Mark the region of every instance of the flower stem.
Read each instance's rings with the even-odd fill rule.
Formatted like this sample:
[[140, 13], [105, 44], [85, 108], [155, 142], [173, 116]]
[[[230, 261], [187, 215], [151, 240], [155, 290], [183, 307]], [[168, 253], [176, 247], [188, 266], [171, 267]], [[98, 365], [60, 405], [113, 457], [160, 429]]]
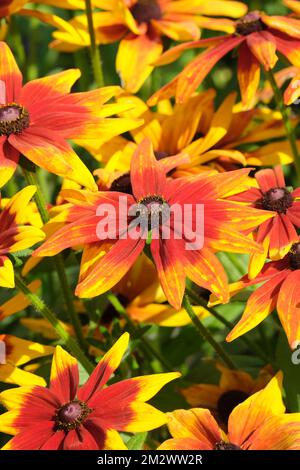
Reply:
[[[83, 335], [81, 322], [75, 308], [73, 300], [73, 294], [67, 278], [63, 260], [61, 253], [52, 258], [59, 278], [61, 287], [64, 297], [68, 313], [78, 342], [81, 347], [86, 351], [86, 342]], [[35, 171], [31, 171], [23, 167], [23, 173], [28, 184], [35, 185], [37, 189], [34, 198], [42, 220], [45, 225], [49, 220], [49, 216], [44, 196], [37, 179]]]
[[96, 41], [92, 9], [91, 0], [85, 0], [86, 12], [87, 19], [88, 23], [88, 27], [90, 39], [90, 48], [91, 58], [94, 74], [95, 81], [98, 87], [104, 87], [104, 79], [103, 75], [102, 64], [99, 47], [97, 46]]
[[294, 128], [289, 118], [288, 108], [285, 106], [282, 94], [277, 84], [272, 70], [266, 71], [266, 73], [271, 86], [272, 87], [277, 104], [282, 115], [283, 120], [286, 131], [287, 136], [292, 152], [294, 158], [294, 162], [299, 182], [300, 182], [300, 156], [297, 144], [296, 136]]
[[194, 311], [188, 296], [185, 292], [183, 299], [183, 306], [186, 311], [191, 319], [194, 325], [201, 336], [204, 340], [208, 341], [208, 342], [226, 365], [231, 369], [238, 369], [222, 347], [216, 342], [210, 333], [207, 329], [202, 323]]
[[90, 374], [94, 368], [77, 343], [69, 334], [53, 312], [50, 309], [43, 301], [41, 298], [34, 293], [31, 292], [23, 280], [18, 273], [15, 273], [15, 282], [18, 289], [28, 298], [35, 309], [42, 314], [45, 319], [48, 320], [55, 330], [57, 334], [63, 341], [66, 346], [70, 351], [78, 360], [86, 370]]
[[112, 305], [115, 309], [126, 321], [129, 327], [131, 333], [140, 339], [144, 347], [144, 351], [148, 352], [152, 356], [156, 358], [160, 362], [164, 369], [169, 371], [173, 371], [172, 367], [163, 357], [156, 349], [154, 349], [150, 343], [144, 335], [141, 335], [141, 330], [138, 324], [137, 327], [129, 316], [126, 310], [119, 300], [116, 295], [115, 296], [112, 292], [108, 292], [107, 298]]
[[[216, 310], [212, 308], [207, 306], [205, 301], [201, 298], [200, 298], [195, 294], [191, 291], [187, 291], [191, 299], [199, 305], [206, 309], [211, 315], [230, 330], [234, 329], [234, 325], [217, 312]], [[239, 338], [251, 351], [255, 351], [258, 356], [265, 362], [267, 363], [271, 362], [270, 359], [258, 345], [245, 336], [242, 336]]]

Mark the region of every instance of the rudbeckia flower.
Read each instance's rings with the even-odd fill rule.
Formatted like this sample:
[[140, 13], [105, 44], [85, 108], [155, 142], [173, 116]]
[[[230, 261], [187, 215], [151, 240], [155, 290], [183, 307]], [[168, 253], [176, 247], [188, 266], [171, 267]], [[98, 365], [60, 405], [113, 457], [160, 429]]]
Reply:
[[[151, 227], [152, 237], [150, 248], [163, 290], [170, 304], [176, 309], [180, 309], [187, 277], [199, 285], [210, 290], [223, 300], [227, 299], [227, 279], [221, 264], [213, 253], [212, 249], [238, 252], [261, 251], [261, 247], [247, 237], [241, 235], [239, 231], [253, 226], [258, 221], [274, 215], [267, 212], [263, 213], [255, 209], [221, 199], [234, 187], [238, 187], [244, 184], [250, 170], [245, 169], [218, 175], [207, 176], [203, 174], [195, 178], [179, 178], [175, 180], [167, 179], [164, 168], [156, 159], [149, 139], [144, 139], [138, 147], [131, 161], [130, 177], [133, 195], [111, 191], [92, 193], [71, 191], [68, 199], [75, 205], [60, 216], [67, 224], [51, 237], [40, 248], [35, 251], [34, 256], [52, 256], [66, 248], [83, 244], [84, 250], [81, 265], [80, 281], [76, 289], [76, 294], [80, 297], [93, 297], [105, 292], [117, 284], [135, 262], [146, 246], [148, 227], [136, 227], [128, 211], [132, 207], [139, 207], [149, 222], [153, 209], [158, 211], [157, 225]], [[177, 207], [184, 212], [184, 206], [190, 204], [191, 211], [196, 211], [196, 204], [201, 204], [205, 211], [204, 227], [205, 237], [203, 248], [186, 249], [187, 240], [197, 244], [194, 237], [199, 234], [183, 233], [185, 229], [184, 218], [181, 223], [174, 222], [175, 218], [167, 216], [167, 208]], [[116, 212], [109, 217], [113, 224], [106, 233], [98, 225], [107, 219], [97, 215], [99, 207], [106, 207], [107, 203]], [[120, 221], [119, 226], [115, 225], [116, 221]]]
[[255, 177], [259, 188], [252, 188], [233, 197], [232, 199], [249, 204], [253, 207], [259, 208], [270, 211], [274, 214], [273, 218], [259, 225], [254, 234], [256, 241], [264, 246], [264, 252], [261, 254], [254, 254], [250, 260], [249, 273], [250, 278], [254, 278], [260, 271], [267, 257], [274, 260], [283, 258], [290, 249], [292, 245], [298, 241], [298, 236], [295, 228], [300, 228], [300, 201], [296, 200], [300, 197], [300, 189], [291, 190], [287, 189], [281, 165], [273, 169], [266, 169], [256, 172]]
[[169, 430], [173, 438], [166, 441], [158, 448], [162, 450], [300, 450], [300, 413], [285, 414], [285, 408], [282, 398], [281, 388], [282, 374], [278, 373], [263, 390], [259, 391], [234, 408], [228, 419], [228, 432], [226, 433], [220, 428], [209, 410], [202, 408], [196, 408], [188, 410], [178, 410], [168, 414], [169, 420], [168, 424]]
[[[130, 317], [137, 322], [148, 324], [156, 324], [166, 327], [177, 327], [186, 325], [191, 322], [190, 318], [184, 309], [177, 310], [169, 305], [160, 284], [155, 267], [151, 261], [143, 253], [137, 260], [130, 270], [112, 290], [118, 297], [123, 306]], [[101, 323], [104, 321], [110, 321], [114, 318], [118, 317], [118, 313], [115, 311], [114, 307], [110, 304], [101, 316]], [[208, 311], [204, 308], [200, 306], [195, 306], [194, 310], [197, 316], [202, 319], [209, 315]]]
[[278, 59], [276, 52], [280, 52], [295, 66], [300, 67], [300, 20], [283, 16], [271, 16], [259, 11], [252, 11], [235, 22], [235, 32], [230, 35], [221, 36], [187, 43], [169, 50], [155, 63], [159, 65], [167, 64], [178, 58], [184, 50], [196, 48], [206, 48], [206, 50], [185, 67], [179, 75], [152, 96], [148, 102], [152, 105], [156, 104], [157, 100], [176, 95], [177, 102], [184, 102], [202, 82], [216, 63], [230, 51], [237, 49], [238, 57], [238, 77], [244, 108], [249, 109], [253, 106], [260, 79], [260, 70], [262, 66], [265, 71], [273, 69]]
[[[257, 277], [252, 279], [247, 276], [242, 277], [239, 281], [230, 285], [230, 291], [232, 296], [249, 286], [263, 283], [250, 295], [241, 319], [227, 337], [227, 341], [232, 341], [256, 327], [276, 309], [280, 320], [291, 347], [300, 337], [300, 324], [299, 311], [300, 293], [299, 289], [300, 271], [300, 245], [299, 240], [292, 247], [289, 253], [282, 260], [267, 262]], [[217, 303], [212, 296], [210, 304], [213, 305]]]
[[264, 388], [272, 377], [272, 375], [267, 367], [261, 370], [257, 378], [253, 379], [251, 375], [241, 370], [231, 370], [220, 364], [216, 365], [221, 374], [218, 385], [208, 384], [196, 384], [180, 390], [188, 403], [193, 407], [209, 408], [212, 413], [221, 424], [227, 425], [229, 416], [235, 407], [244, 401], [251, 395]]
[[[200, 35], [199, 26], [225, 31], [230, 33], [234, 31], [233, 22], [227, 19], [211, 19], [206, 16], [225, 16], [237, 18], [246, 13], [248, 7], [240, 2], [235, 1], [181, 0], [109, 0], [111, 1], [96, 0], [93, 4], [106, 11], [94, 13], [94, 23], [98, 43], [107, 44], [120, 40], [116, 61], [116, 68], [120, 76], [124, 88], [132, 93], [136, 93], [153, 70], [153, 64], [160, 56], [163, 50], [162, 36], [166, 36], [175, 41], [184, 41], [197, 39]], [[50, 46], [56, 49], [69, 52], [89, 45], [89, 39], [86, 16], [78, 16], [67, 23], [62, 21], [58, 31], [54, 32], [55, 41]], [[130, 67], [128, 67], [128, 60], [130, 56]]]
[[130, 183], [129, 173], [132, 154], [142, 139], [147, 137], [151, 140], [156, 158], [162, 162], [167, 162], [170, 156], [182, 154], [189, 158], [184, 161], [178, 161], [172, 173], [173, 178], [195, 174], [205, 171], [227, 171], [237, 169], [243, 166], [261, 166], [292, 163], [293, 159], [290, 146], [286, 139], [286, 134], [280, 113], [274, 112], [266, 107], [241, 112], [239, 104], [235, 104], [236, 94], [232, 93], [227, 96], [216, 110], [214, 103], [215, 92], [211, 89], [190, 97], [185, 103], [173, 105], [169, 102], [160, 102], [157, 111], [152, 111], [141, 99], [128, 95], [118, 96], [118, 102], [132, 104], [132, 110], [121, 113], [122, 117], [143, 119], [144, 123], [138, 128], [130, 131], [131, 136], [130, 140], [123, 136], [117, 136], [99, 147], [85, 146], [94, 157], [104, 165], [93, 173], [100, 178], [97, 182], [99, 189], [124, 188]]
[[29, 248], [45, 238], [45, 233], [38, 228], [27, 223], [26, 216], [26, 210], [29, 203], [36, 190], [36, 186], [27, 186], [10, 199], [10, 200], [0, 212], [0, 286], [14, 288], [14, 270], [12, 262], [7, 255], [13, 253]]
[[39, 343], [34, 342], [22, 339], [12, 335], [4, 335], [0, 335], [0, 340], [1, 350], [4, 354], [4, 361], [0, 361], [0, 382], [15, 384], [22, 386], [34, 385], [45, 386], [46, 384], [45, 380], [41, 377], [31, 373], [21, 368], [28, 362], [34, 359], [42, 358], [44, 356], [53, 354], [54, 348], [50, 346], [45, 346]]
[[83, 140], [94, 140], [96, 136], [109, 138], [138, 125], [137, 121], [118, 119], [104, 119], [118, 111], [118, 107], [103, 104], [120, 91], [119, 87], [108, 87], [81, 93], [70, 93], [71, 87], [80, 76], [80, 71], [76, 69], [69, 70], [47, 77], [31, 81], [22, 87], [22, 75], [9, 48], [6, 43], [0, 42], [0, 60], [1, 64], [0, 85], [0, 186], [4, 185], [13, 174], [17, 166], [21, 153], [29, 160], [48, 171], [75, 181], [91, 189], [95, 189], [96, 185], [91, 174], [68, 143], [67, 139], [81, 138]]
[[15, 436], [2, 448], [6, 450], [76, 450], [127, 449], [117, 431], [130, 432], [141, 432], [153, 429], [166, 423], [166, 415], [147, 403], [165, 384], [179, 377], [179, 373], [156, 374], [124, 380], [104, 387], [120, 363], [128, 344], [129, 336], [126, 332], [104, 356], [85, 384], [80, 387], [77, 361], [59, 346], [56, 349], [53, 358], [49, 388], [37, 386], [23, 387], [5, 391], [0, 394], [0, 402], [10, 410], [0, 416], [0, 430]]

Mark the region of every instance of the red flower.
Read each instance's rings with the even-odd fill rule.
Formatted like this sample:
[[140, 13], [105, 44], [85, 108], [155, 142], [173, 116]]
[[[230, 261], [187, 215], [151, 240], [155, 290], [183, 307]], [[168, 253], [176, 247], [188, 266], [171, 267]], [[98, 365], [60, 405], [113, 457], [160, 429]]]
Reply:
[[268, 257], [274, 260], [283, 258], [290, 249], [292, 245], [298, 241], [298, 236], [295, 227], [300, 227], [300, 201], [296, 201], [300, 196], [300, 187], [291, 192], [288, 188], [287, 189], [281, 165], [273, 169], [267, 169], [258, 171], [255, 176], [259, 188], [252, 188], [234, 197], [234, 200], [250, 204], [254, 207], [273, 212], [274, 216], [261, 224], [258, 228], [255, 234], [255, 240], [264, 246], [264, 254], [254, 254], [250, 260], [249, 277], [253, 278], [259, 273], [267, 258]]
[[181, 375], [177, 373], [156, 374], [124, 380], [104, 388], [113, 373], [120, 363], [128, 344], [129, 334], [125, 333], [105, 355], [87, 381], [82, 387], [78, 387], [79, 379], [77, 361], [59, 346], [56, 349], [53, 359], [49, 389], [39, 386], [24, 387], [7, 390], [0, 394], [0, 400], [10, 410], [0, 416], [0, 428], [3, 432], [16, 435], [4, 446], [4, 450], [88, 450], [111, 449], [127, 449], [117, 431], [132, 432], [140, 432], [150, 430], [160, 426], [166, 422], [166, 417], [163, 413], [144, 402], [150, 399], [167, 383]]
[[136, 126], [137, 122], [125, 119], [106, 119], [101, 116], [108, 116], [118, 111], [118, 105], [112, 110], [110, 105], [106, 108], [103, 104], [120, 91], [120, 87], [108, 87], [81, 93], [70, 93], [71, 88], [76, 80], [80, 77], [80, 71], [76, 69], [67, 70], [45, 78], [34, 80], [22, 86], [22, 75], [9, 48], [6, 43], [0, 41], [0, 60], [1, 64], [0, 79], [0, 187], [6, 183], [14, 173], [21, 154], [37, 165], [59, 176], [65, 177], [93, 190], [97, 189], [94, 178], [68, 143], [68, 139], [76, 139], [83, 143], [87, 140], [92, 141], [99, 137], [116, 135]]
[[[299, 313], [300, 297], [299, 283], [300, 281], [300, 243], [298, 238], [298, 242], [293, 245], [289, 253], [282, 260], [267, 262], [255, 280], [246, 275], [237, 282], [230, 285], [230, 291], [232, 296], [249, 286], [264, 283], [249, 296], [246, 307], [241, 319], [227, 337], [227, 341], [231, 341], [246, 333], [254, 328], [276, 309], [281, 323], [288, 339], [289, 343], [292, 348], [294, 342], [300, 340], [300, 317]], [[213, 305], [216, 303], [212, 297], [209, 305]]]
[[238, 47], [238, 78], [244, 106], [248, 108], [253, 106], [260, 80], [260, 70], [261, 66], [267, 71], [273, 68], [277, 62], [278, 58], [276, 54], [277, 51], [284, 55], [293, 65], [300, 67], [300, 20], [283, 16], [270, 16], [258, 11], [253, 11], [236, 21], [234, 34], [222, 36], [191, 42], [177, 46], [163, 54], [161, 58], [157, 61], [157, 65], [167, 64], [177, 59], [184, 50], [196, 48], [208, 48], [185, 67], [182, 72], [169, 83], [150, 98], [149, 104], [154, 105], [158, 100], [175, 95], [178, 103], [187, 100], [205, 78], [216, 63], [229, 52]]
[[[105, 240], [101, 242], [102, 235], [97, 234], [97, 226], [101, 218], [95, 214], [99, 205], [110, 202], [116, 209], [116, 221], [122, 218], [122, 210], [128, 212], [128, 207], [138, 204], [149, 216], [153, 208], [160, 214], [159, 225], [153, 228], [150, 250], [159, 275], [160, 281], [169, 303], [177, 309], [180, 308], [185, 288], [186, 276], [199, 285], [212, 291], [223, 301], [227, 301], [227, 279], [223, 267], [214, 254], [212, 249], [238, 252], [261, 251], [260, 247], [250, 239], [240, 234], [239, 230], [247, 229], [274, 215], [251, 208], [244, 207], [237, 203], [220, 199], [232, 191], [245, 183], [250, 169], [244, 169], [223, 174], [211, 175], [202, 174], [196, 177], [189, 178], [167, 179], [164, 167], [155, 158], [150, 140], [146, 138], [138, 147], [132, 158], [130, 175], [133, 195], [109, 191], [90, 194], [72, 190], [69, 194], [69, 201], [75, 203], [65, 214], [66, 225], [46, 241], [44, 245], [34, 252], [37, 256], [51, 256], [66, 248], [83, 244], [84, 248], [81, 269], [80, 281], [75, 293], [81, 297], [94, 297], [110, 289], [126, 274], [146, 245], [147, 228], [133, 236], [132, 218], [127, 220], [128, 235], [125, 239], [120, 235], [125, 227], [120, 227], [116, 237], [114, 233], [104, 233]], [[190, 243], [196, 242], [186, 234], [185, 218], [177, 225], [172, 216], [166, 218], [164, 209], [178, 205], [184, 214], [185, 206], [189, 208], [189, 213], [195, 221], [196, 204], [204, 205], [204, 245], [202, 249], [186, 249], [187, 238]], [[124, 198], [125, 203], [121, 209], [119, 204], [120, 195]], [[170, 236], [165, 238], [163, 234], [166, 229], [170, 229]]]

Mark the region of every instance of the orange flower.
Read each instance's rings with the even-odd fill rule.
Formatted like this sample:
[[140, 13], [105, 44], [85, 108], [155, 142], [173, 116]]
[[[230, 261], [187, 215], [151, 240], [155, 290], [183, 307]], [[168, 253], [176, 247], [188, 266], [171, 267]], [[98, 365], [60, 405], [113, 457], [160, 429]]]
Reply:
[[7, 390], [0, 394], [1, 403], [10, 410], [0, 416], [0, 430], [15, 436], [4, 446], [4, 450], [74, 450], [127, 449], [117, 431], [130, 432], [141, 432], [153, 429], [166, 423], [166, 415], [145, 402], [154, 396], [166, 384], [179, 377], [179, 373], [156, 374], [124, 380], [105, 387], [108, 381], [119, 365], [128, 345], [129, 336], [126, 332], [104, 356], [83, 386], [79, 387], [79, 374], [77, 361], [58, 345], [56, 349], [53, 358], [49, 388], [35, 385]]
[[246, 399], [251, 395], [264, 388], [272, 377], [271, 372], [268, 367], [261, 370], [257, 378], [253, 379], [249, 374], [241, 370], [231, 370], [218, 363], [217, 368], [221, 374], [219, 385], [205, 384], [196, 384], [180, 390], [188, 403], [193, 407], [202, 407], [209, 408], [213, 414], [223, 425], [227, 425], [229, 416], [235, 407]]
[[265, 251], [261, 254], [253, 254], [250, 261], [249, 272], [249, 277], [253, 278], [259, 273], [267, 258], [268, 257], [274, 260], [283, 258], [290, 249], [292, 245], [298, 241], [298, 236], [295, 228], [300, 228], [300, 201], [296, 200], [300, 197], [300, 187], [291, 192], [286, 186], [281, 165], [273, 169], [267, 169], [256, 172], [255, 177], [258, 184], [258, 188], [252, 188], [231, 198], [236, 201], [244, 202], [259, 209], [271, 211], [274, 217], [259, 225], [255, 234], [255, 240], [259, 243], [263, 245]]
[[45, 238], [44, 232], [29, 223], [27, 218], [28, 214], [28, 206], [32, 197], [36, 191], [36, 186], [27, 186], [12, 197], [0, 212], [0, 286], [10, 288], [14, 288], [14, 271], [12, 262], [7, 255], [11, 253], [16, 253], [25, 249], [29, 248]]
[[222, 431], [208, 409], [196, 408], [189, 410], [177, 410], [172, 413], [168, 413], [169, 420], [168, 427], [173, 438], [166, 441], [158, 448], [162, 450], [300, 450], [300, 413], [285, 414], [285, 408], [282, 398], [281, 388], [282, 380], [282, 374], [278, 373], [263, 390], [256, 393], [234, 408], [229, 417], [227, 434]]
[[280, 52], [294, 65], [300, 67], [300, 20], [282, 16], [270, 16], [258, 11], [253, 11], [236, 21], [234, 34], [206, 39], [187, 43], [176, 47], [166, 52], [157, 63], [161, 65], [171, 62], [179, 57], [184, 50], [195, 48], [206, 48], [207, 50], [201, 54], [183, 69], [178, 76], [151, 97], [149, 101], [151, 105], [161, 99], [175, 95], [177, 102], [184, 102], [202, 82], [216, 63], [229, 52], [238, 47], [238, 78], [244, 107], [249, 109], [253, 106], [260, 79], [260, 72], [261, 66], [267, 71], [274, 68], [278, 59], [276, 51]]
[[80, 76], [80, 71], [76, 69], [69, 70], [47, 77], [31, 81], [22, 87], [22, 75], [9, 48], [6, 43], [0, 42], [0, 59], [1, 63], [0, 84], [0, 186], [4, 185], [14, 173], [18, 163], [20, 154], [25, 155], [30, 161], [52, 173], [75, 181], [93, 190], [96, 186], [92, 175], [68, 143], [66, 139], [94, 140], [96, 135], [110, 138], [115, 135], [137, 125], [137, 121], [104, 118], [118, 111], [118, 106], [111, 111], [111, 106], [103, 104], [120, 91], [120, 87], [108, 87], [81, 93], [70, 93], [71, 87]]
[[[72, 190], [67, 198], [75, 204], [61, 216], [67, 224], [47, 240], [45, 244], [35, 251], [35, 256], [51, 256], [66, 248], [83, 244], [84, 250], [81, 268], [80, 281], [75, 293], [81, 297], [93, 297], [105, 292], [114, 286], [128, 271], [146, 246], [147, 228], [140, 226], [135, 233], [131, 235], [136, 226], [132, 224], [132, 217], [128, 216], [128, 208], [140, 204], [140, 210], [147, 211], [148, 217], [153, 207], [157, 210], [162, 211], [175, 205], [183, 211], [186, 204], [192, 211], [196, 211], [196, 204], [203, 204], [205, 212], [204, 228], [205, 236], [203, 249], [187, 249], [185, 244], [187, 239], [183, 236], [177, 236], [178, 231], [184, 232], [184, 219], [177, 225], [176, 218], [168, 217], [163, 211], [157, 226], [153, 227], [150, 247], [162, 287], [169, 302], [175, 309], [180, 309], [187, 276], [199, 285], [210, 290], [225, 301], [227, 297], [227, 278], [221, 265], [211, 249], [239, 252], [261, 251], [259, 245], [239, 233], [240, 230], [252, 227], [259, 217], [261, 221], [273, 215], [267, 212], [263, 213], [253, 208], [246, 208], [240, 204], [221, 199], [232, 189], [244, 183], [250, 170], [245, 169], [218, 175], [200, 175], [194, 178], [167, 179], [164, 168], [156, 159], [149, 139], [145, 139], [138, 147], [132, 159], [130, 176], [133, 195], [111, 191], [92, 193]], [[112, 205], [116, 210], [114, 220], [122, 222], [117, 226], [110, 227], [107, 233], [99, 233], [97, 227], [101, 219], [97, 213], [97, 208], [103, 203]], [[166, 230], [170, 230], [170, 236], [163, 235]], [[120, 206], [120, 196], [126, 201]], [[190, 233], [190, 241], [196, 243]], [[128, 233], [123, 237], [124, 227]]]
[[[246, 275], [237, 282], [230, 285], [230, 291], [232, 296], [249, 286], [263, 283], [250, 295], [241, 319], [227, 337], [227, 341], [232, 341], [256, 327], [277, 308], [280, 321], [288, 339], [289, 343], [292, 349], [294, 343], [300, 339], [300, 322], [299, 311], [300, 293], [299, 289], [300, 273], [300, 245], [299, 240], [293, 245], [289, 253], [281, 260], [266, 263], [257, 277], [253, 279]], [[211, 297], [210, 305], [216, 304], [215, 299]]]
[[[137, 92], [153, 69], [153, 64], [161, 55], [163, 48], [161, 36], [166, 36], [175, 41], [184, 41], [196, 39], [200, 36], [199, 26], [225, 31], [230, 33], [234, 31], [233, 22], [227, 19], [216, 19], [212, 20], [206, 16], [225, 16], [237, 18], [246, 13], [247, 7], [241, 2], [220, 0], [216, 1], [206, 0], [134, 0], [95, 0], [93, 4], [106, 11], [94, 13], [97, 42], [105, 44], [121, 40], [116, 60], [116, 67], [125, 89], [133, 93]], [[70, 52], [84, 46], [89, 45], [86, 16], [79, 16], [67, 23], [60, 22], [59, 30], [54, 33], [55, 41], [50, 45], [59, 50]]]

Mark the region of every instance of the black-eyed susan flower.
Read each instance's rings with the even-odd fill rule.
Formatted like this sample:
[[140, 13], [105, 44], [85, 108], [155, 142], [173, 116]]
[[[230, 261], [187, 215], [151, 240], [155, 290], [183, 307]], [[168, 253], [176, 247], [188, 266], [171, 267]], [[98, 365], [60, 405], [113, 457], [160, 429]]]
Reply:
[[[153, 64], [160, 56], [163, 50], [162, 36], [166, 36], [175, 41], [184, 41], [196, 39], [200, 36], [199, 26], [216, 29], [230, 33], [234, 31], [233, 20], [216, 18], [212, 20], [208, 16], [220, 16], [224, 15], [233, 18], [238, 18], [247, 12], [247, 6], [240, 2], [234, 1], [197, 1], [155, 0], [113, 0], [109, 2], [101, 0], [95, 0], [93, 4], [104, 10], [93, 14], [97, 41], [103, 44], [112, 43], [120, 40], [116, 61], [116, 68], [120, 76], [124, 88], [133, 93], [137, 92], [153, 69]], [[51, 46], [59, 50], [70, 52], [89, 45], [89, 36], [87, 26], [87, 20], [85, 16], [77, 16], [68, 23], [61, 21], [58, 31], [53, 34], [55, 39]], [[130, 67], [127, 65], [130, 57]]]
[[231, 370], [218, 363], [216, 366], [221, 373], [218, 385], [202, 383], [189, 386], [180, 390], [180, 391], [190, 406], [195, 407], [208, 408], [214, 416], [221, 424], [226, 426], [230, 415], [234, 408], [245, 400], [251, 395], [264, 388], [272, 377], [270, 367], [266, 367], [260, 371], [258, 377], [254, 379], [250, 374], [242, 370]]
[[259, 391], [234, 408], [229, 417], [228, 424], [228, 430], [226, 434], [219, 426], [209, 410], [202, 408], [196, 408], [188, 410], [178, 410], [168, 414], [169, 420], [168, 425], [172, 438], [164, 442], [158, 449], [163, 450], [300, 450], [300, 413], [285, 414], [285, 408], [282, 398], [281, 384], [282, 380], [282, 374], [278, 373], [263, 390]]
[[263, 254], [253, 254], [250, 261], [249, 272], [250, 278], [255, 278], [264, 264], [267, 258], [274, 260], [283, 258], [291, 248], [292, 245], [298, 241], [298, 237], [296, 229], [300, 227], [300, 201], [298, 201], [300, 194], [300, 188], [292, 190], [286, 186], [284, 175], [281, 166], [277, 166], [273, 169], [266, 169], [256, 172], [255, 178], [259, 187], [253, 187], [242, 193], [233, 197], [233, 199], [248, 204], [259, 209], [266, 210], [273, 212], [274, 217], [259, 225], [254, 234], [256, 241], [265, 247]]
[[105, 387], [108, 381], [120, 363], [128, 344], [129, 336], [126, 332], [103, 357], [85, 384], [80, 387], [77, 361], [59, 346], [56, 349], [53, 358], [49, 388], [38, 386], [23, 387], [5, 391], [0, 394], [0, 402], [10, 410], [0, 416], [0, 430], [15, 436], [2, 448], [8, 450], [76, 450], [127, 449], [117, 431], [130, 432], [141, 432], [159, 427], [166, 423], [166, 415], [145, 402], [154, 396], [165, 384], [179, 377], [179, 373], [156, 374], [124, 380]]
[[[231, 297], [246, 287], [261, 284], [250, 296], [248, 300], [244, 311], [242, 317], [227, 337], [227, 341], [232, 341], [256, 327], [272, 313], [276, 308], [281, 323], [291, 347], [300, 339], [300, 326], [299, 309], [300, 295], [299, 291], [300, 267], [300, 244], [298, 239], [297, 243], [293, 244], [290, 250], [282, 260], [267, 262], [261, 270], [260, 274], [256, 278], [251, 278], [247, 275], [243, 277], [237, 282], [230, 285]], [[212, 296], [210, 304], [213, 305], [216, 303]]]
[[[187, 277], [199, 285], [214, 292], [220, 298], [227, 299], [227, 279], [224, 269], [212, 250], [225, 250], [237, 252], [261, 251], [261, 247], [249, 238], [240, 234], [239, 230], [245, 229], [257, 224], [257, 218], [265, 219], [273, 216], [273, 214], [245, 207], [233, 202], [222, 199], [233, 188], [243, 184], [248, 177], [249, 169], [244, 169], [224, 174], [210, 175], [203, 174], [193, 178], [167, 179], [165, 172], [165, 168], [156, 160], [150, 140], [145, 138], [138, 147], [131, 161], [130, 177], [133, 195], [116, 191], [106, 191], [98, 193], [71, 191], [69, 196], [74, 205], [62, 215], [67, 224], [47, 240], [45, 244], [35, 251], [35, 256], [52, 256], [66, 248], [83, 244], [84, 248], [81, 266], [80, 280], [75, 293], [80, 297], [93, 297], [105, 292], [117, 284], [128, 271], [145, 248], [147, 240], [151, 210], [159, 210], [157, 224], [151, 227], [151, 238], [150, 249], [166, 298], [175, 309], [180, 309]], [[174, 207], [184, 213], [185, 207], [190, 207], [192, 211], [196, 211], [196, 204], [201, 204], [205, 212], [205, 217], [202, 222], [205, 234], [202, 247], [198, 246], [197, 233], [192, 234], [190, 230], [184, 236], [185, 226], [184, 219], [169, 217], [166, 207]], [[96, 215], [100, 207], [110, 207], [114, 211], [109, 218], [112, 223], [107, 232], [99, 228], [99, 222], [106, 220], [103, 216]], [[128, 213], [138, 204], [148, 221], [147, 226], [135, 226], [136, 219]], [[189, 238], [195, 248], [187, 249], [186, 243]]]
[[54, 174], [67, 177], [91, 189], [95, 189], [96, 185], [91, 174], [66, 140], [77, 138], [84, 140], [92, 140], [107, 134], [108, 138], [137, 125], [131, 121], [120, 119], [105, 119], [116, 112], [118, 108], [103, 105], [119, 91], [119, 87], [108, 87], [81, 93], [70, 93], [71, 88], [76, 80], [80, 77], [80, 71], [76, 69], [67, 70], [41, 79], [34, 80], [22, 86], [22, 75], [7, 44], [1, 41], [0, 46], [0, 59], [1, 63], [0, 86], [0, 186], [4, 185], [13, 174], [17, 166], [20, 154], [25, 155], [28, 160]]
[[235, 22], [235, 30], [233, 34], [196, 41], [180, 45], [166, 52], [156, 63], [161, 65], [169, 63], [178, 58], [184, 50], [195, 48], [205, 48], [206, 50], [185, 67], [182, 72], [169, 83], [151, 97], [149, 103], [153, 105], [160, 99], [176, 95], [177, 102], [184, 102], [202, 82], [210, 71], [219, 60], [232, 50], [237, 49], [238, 57], [238, 79], [244, 107], [248, 109], [253, 106], [260, 79], [261, 66], [266, 71], [273, 69], [278, 60], [277, 52], [281, 53], [288, 59], [290, 63], [298, 67], [300, 66], [300, 20], [285, 16], [271, 16], [259, 11], [252, 11]]
[[44, 232], [39, 228], [28, 223], [27, 213], [27, 207], [36, 190], [36, 186], [27, 186], [10, 199], [0, 211], [0, 286], [5, 287], [14, 288], [14, 270], [12, 262], [9, 258], [8, 255], [31, 247], [45, 238]]

